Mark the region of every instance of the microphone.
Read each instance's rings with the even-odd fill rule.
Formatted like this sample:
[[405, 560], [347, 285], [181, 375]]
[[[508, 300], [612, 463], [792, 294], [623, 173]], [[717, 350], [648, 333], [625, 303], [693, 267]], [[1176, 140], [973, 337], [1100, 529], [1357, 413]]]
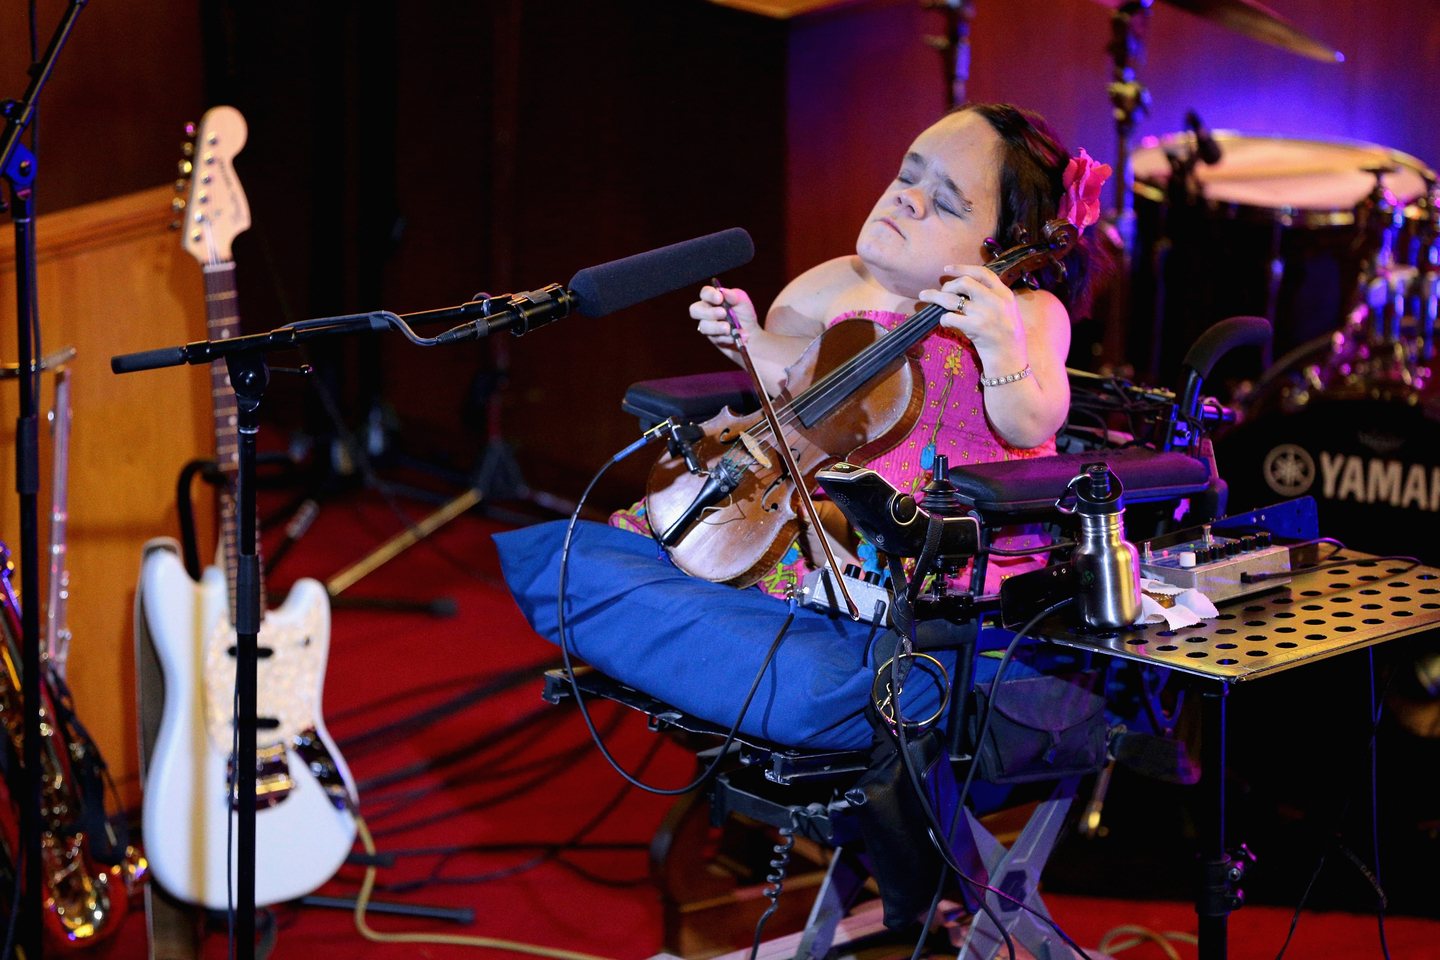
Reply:
[[1210, 130], [1206, 127], [1196, 111], [1192, 109], [1187, 112], [1186, 119], [1186, 125], [1194, 134], [1195, 138], [1196, 152], [1200, 160], [1207, 165], [1215, 165], [1222, 159], [1223, 153], [1222, 148], [1215, 140]]
[[[599, 318], [653, 298], [707, 279], [750, 262], [755, 251], [751, 236], [742, 228], [734, 228], [577, 271], [566, 287], [554, 283], [539, 290], [496, 297], [477, 298], [459, 308], [454, 317], [476, 317], [435, 337], [436, 344], [454, 343], [483, 337], [508, 329], [518, 336], [575, 312], [589, 318]], [[405, 315], [412, 322], [426, 322], [423, 315]]]

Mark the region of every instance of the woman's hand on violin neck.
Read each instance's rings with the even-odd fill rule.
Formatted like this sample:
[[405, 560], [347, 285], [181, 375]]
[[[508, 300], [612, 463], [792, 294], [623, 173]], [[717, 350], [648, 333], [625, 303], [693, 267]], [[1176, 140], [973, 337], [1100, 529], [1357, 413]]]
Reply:
[[945, 267], [946, 275], [953, 277], [936, 289], [923, 290], [919, 298], [949, 310], [941, 319], [942, 325], [962, 333], [973, 343], [982, 356], [1002, 362], [1018, 360], [1022, 367], [1026, 361], [1025, 325], [1014, 293], [988, 267], [957, 265]]

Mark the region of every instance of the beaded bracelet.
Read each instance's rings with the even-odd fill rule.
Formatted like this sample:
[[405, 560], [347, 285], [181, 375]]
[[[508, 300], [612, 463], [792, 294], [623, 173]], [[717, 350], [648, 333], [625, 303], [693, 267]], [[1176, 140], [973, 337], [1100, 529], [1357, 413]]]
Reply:
[[1027, 377], [1031, 374], [1031, 368], [1028, 363], [1024, 368], [1016, 373], [994, 378], [989, 378], [981, 377], [979, 383], [984, 387], [994, 387], [1007, 384], [1021, 380]]

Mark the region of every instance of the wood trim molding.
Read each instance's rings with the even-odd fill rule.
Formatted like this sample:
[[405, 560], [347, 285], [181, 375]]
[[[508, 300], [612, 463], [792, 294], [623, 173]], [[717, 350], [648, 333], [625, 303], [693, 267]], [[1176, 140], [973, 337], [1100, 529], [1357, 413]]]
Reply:
[[[38, 260], [42, 262], [71, 255], [86, 248], [111, 245], [130, 235], [152, 232], [159, 226], [167, 225], [177, 217], [172, 207], [173, 189], [169, 184], [154, 188], [40, 216], [36, 231]], [[15, 258], [13, 231], [0, 228], [0, 270], [13, 270]]]

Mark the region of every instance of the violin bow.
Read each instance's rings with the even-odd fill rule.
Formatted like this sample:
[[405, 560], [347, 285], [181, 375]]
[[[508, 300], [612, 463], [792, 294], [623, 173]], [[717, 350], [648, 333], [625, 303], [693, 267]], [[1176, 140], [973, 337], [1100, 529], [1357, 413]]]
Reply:
[[779, 453], [785, 468], [795, 484], [807, 520], [818, 534], [828, 566], [852, 620], [859, 621], [861, 617], [858, 607], [850, 595], [832, 549], [828, 535], [821, 523], [811, 495], [787, 442], [770, 398], [748, 352], [743, 331], [730, 306], [724, 302], [725, 290], [716, 279], [712, 278], [712, 285], [720, 292], [723, 306], [731, 329], [732, 339], [758, 395], [764, 416], [775, 439], [774, 446]]

